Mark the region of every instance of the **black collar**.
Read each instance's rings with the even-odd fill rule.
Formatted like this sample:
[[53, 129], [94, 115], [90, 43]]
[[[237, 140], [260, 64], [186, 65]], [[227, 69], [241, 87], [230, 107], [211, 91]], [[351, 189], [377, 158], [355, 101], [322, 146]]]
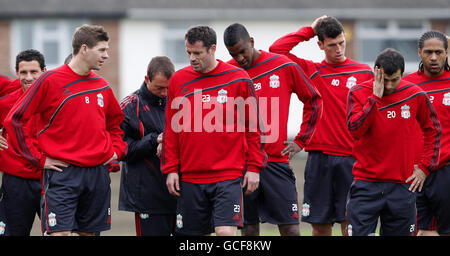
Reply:
[[151, 105], [156, 106], [165, 106], [167, 101], [167, 97], [161, 98], [155, 95], [149, 91], [145, 82], [145, 80], [141, 86], [140, 91], [142, 94], [145, 100], [149, 102]]

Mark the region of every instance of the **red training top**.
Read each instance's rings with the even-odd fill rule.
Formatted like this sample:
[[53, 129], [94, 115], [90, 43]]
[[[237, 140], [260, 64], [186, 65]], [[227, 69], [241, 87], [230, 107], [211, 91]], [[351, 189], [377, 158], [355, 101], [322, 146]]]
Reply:
[[263, 150], [257, 117], [257, 97], [253, 89], [252, 82], [244, 70], [218, 60], [218, 65], [211, 71], [207, 73], [200, 73], [193, 70], [192, 66], [188, 66], [174, 73], [170, 80], [168, 92], [168, 102], [166, 110], [166, 125], [164, 133], [162, 155], [161, 160], [163, 173], [181, 172], [181, 177], [183, 181], [200, 184], [211, 183], [238, 178], [242, 176], [246, 163], [248, 166], [247, 171], [258, 172], [266, 165], [267, 156]]
[[353, 174], [355, 179], [374, 181], [404, 183], [411, 175], [414, 169], [416, 135], [415, 124], [419, 123], [424, 133], [425, 145], [422, 161], [417, 165], [426, 173], [437, 168], [439, 157], [439, 151], [441, 136], [441, 128], [434, 109], [424, 91], [414, 84], [402, 79], [396, 90], [391, 94], [379, 98], [373, 94], [373, 79], [351, 89], [348, 96], [348, 128], [352, 135], [356, 139], [353, 152], [356, 161], [353, 168]]
[[[298, 98], [304, 105], [302, 123], [298, 134], [293, 141], [303, 149], [309, 143], [315, 132], [317, 124], [322, 114], [322, 99], [318, 91], [311, 85], [310, 81], [300, 67], [284, 55], [279, 55], [260, 50], [261, 54], [259, 58], [246, 70], [253, 82], [254, 89], [258, 95], [259, 101], [259, 107], [264, 123], [263, 127], [265, 140], [263, 140], [265, 153], [268, 153], [268, 162], [284, 162], [289, 163], [289, 155], [282, 155], [281, 152], [286, 145], [284, 143], [287, 139], [287, 130], [289, 111], [289, 107], [292, 93], [296, 93]], [[232, 58], [228, 63], [240, 67], [238, 63]]]
[[[433, 78], [429, 78], [422, 72], [419, 71], [404, 77], [405, 80], [415, 83], [426, 92], [437, 114], [442, 130], [442, 135], [440, 155], [438, 169], [439, 169], [449, 163], [450, 159], [450, 71], [445, 71], [442, 75]], [[417, 139], [417, 162], [420, 162], [423, 152], [423, 134], [418, 125], [417, 128], [417, 136], [413, 137]]]
[[304, 41], [307, 41], [315, 36], [314, 30], [310, 27], [303, 27], [296, 32], [285, 35], [274, 42], [269, 49], [272, 52], [286, 55], [300, 66], [320, 93], [323, 100], [323, 115], [317, 126], [315, 134], [305, 149], [307, 151], [317, 150], [327, 154], [335, 155], [348, 156], [352, 155], [352, 149], [354, 141], [346, 126], [346, 113], [347, 95], [350, 88], [374, 77], [371, 69], [368, 65], [359, 63], [347, 57], [344, 62], [334, 65], [329, 64], [324, 60], [318, 63], [300, 58], [290, 53], [295, 46]]
[[[89, 167], [100, 165], [112, 157], [115, 151], [120, 160], [126, 150], [126, 144], [122, 139], [123, 131], [119, 128], [124, 116], [117, 101], [107, 82], [102, 77], [91, 71], [89, 75], [81, 76], [77, 74], [66, 64], [42, 74], [19, 99], [7, 116], [4, 125], [10, 137], [11, 146], [35, 166], [43, 167], [46, 156], [63, 161], [76, 166]], [[33, 147], [23, 131], [25, 125], [35, 113], [40, 115], [40, 120], [37, 127], [38, 133], [38, 148]]]
[[[42, 170], [35, 166], [21, 155], [15, 152], [15, 150], [11, 146], [6, 149], [0, 151], [0, 171], [16, 176], [28, 179], [39, 179], [42, 175]], [[1, 127], [3, 127], [3, 121], [6, 116], [15, 103], [24, 93], [19, 80], [11, 82], [19, 85], [19, 89], [0, 98], [0, 113]], [[39, 115], [36, 115], [30, 119], [24, 127], [24, 133], [34, 148], [37, 148], [38, 144], [37, 137], [37, 126], [39, 122]], [[2, 135], [7, 139], [9, 145], [10, 143], [10, 137], [5, 130]]]
[[18, 89], [21, 88], [21, 84], [19, 82], [18, 84], [16, 83], [11, 82], [11, 81], [8, 77], [1, 75], [0, 76], [0, 99], [5, 95]]

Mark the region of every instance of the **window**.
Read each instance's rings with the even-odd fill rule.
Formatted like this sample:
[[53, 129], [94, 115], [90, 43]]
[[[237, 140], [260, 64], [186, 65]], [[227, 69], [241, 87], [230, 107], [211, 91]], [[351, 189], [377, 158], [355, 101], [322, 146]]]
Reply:
[[26, 19], [24, 20], [16, 20], [12, 22], [11, 63], [11, 67], [15, 68], [15, 59], [17, 54], [21, 51], [32, 48], [38, 50], [44, 54], [48, 70], [59, 66], [63, 64], [64, 60], [72, 51], [72, 47], [71, 43], [73, 34], [76, 28], [81, 25], [88, 23], [86, 20], [74, 19]]
[[377, 55], [386, 48], [393, 48], [401, 52], [405, 60], [405, 73], [413, 72], [417, 70], [420, 61], [417, 52], [418, 47], [417, 43], [419, 38], [425, 31], [429, 30], [430, 26], [427, 22], [419, 20], [384, 21], [378, 20], [380, 21], [363, 21], [358, 23], [357, 26], [358, 41], [359, 41], [357, 52], [358, 59], [372, 67]]
[[193, 22], [192, 24], [188, 23], [166, 23], [164, 27], [163, 37], [164, 53], [167, 56], [173, 61], [176, 70], [183, 68], [189, 64], [188, 56], [187, 55], [185, 46], [185, 42], [184, 38], [186, 33], [191, 26], [195, 24], [201, 24]]
[[176, 70], [177, 70], [186, 66], [189, 64], [186, 52], [185, 45], [184, 37], [186, 33], [189, 28], [189, 25], [183, 24], [175, 24], [169, 23], [165, 24], [163, 37], [164, 43], [164, 50], [165, 54], [173, 61]]

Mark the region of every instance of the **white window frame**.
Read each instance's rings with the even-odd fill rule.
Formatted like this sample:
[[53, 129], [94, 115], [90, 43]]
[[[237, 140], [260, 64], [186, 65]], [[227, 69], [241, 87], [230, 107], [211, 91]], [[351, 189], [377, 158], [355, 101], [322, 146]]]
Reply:
[[[376, 22], [380, 22], [380, 20], [363, 20], [356, 22], [356, 30], [358, 37], [358, 43], [359, 47], [356, 51], [362, 62], [372, 67], [375, 59], [369, 62], [362, 60], [362, 55], [361, 50], [362, 40], [373, 39], [377, 40], [390, 39], [418, 39], [425, 32], [431, 29], [431, 25], [429, 21], [423, 20], [414, 20], [419, 22], [422, 24], [421, 29], [402, 30], [399, 26], [399, 20], [387, 20], [387, 29], [368, 28], [363, 25], [370, 23]], [[405, 61], [405, 73], [415, 72], [418, 68], [418, 62]]]
[[[74, 31], [69, 31], [74, 21], [80, 24], [88, 24], [88, 21], [84, 19], [69, 19], [71, 20], [63, 19], [22, 19], [20, 20], [13, 20], [11, 27], [11, 48], [10, 57], [12, 70], [15, 74], [15, 60], [18, 53], [24, 50], [21, 45], [20, 31], [21, 25], [28, 23], [32, 23], [32, 30], [34, 31], [31, 46], [31, 48], [42, 52], [45, 57], [44, 46], [45, 41], [56, 41], [58, 44], [58, 59], [56, 63], [50, 63], [48, 59], [46, 58], [47, 69], [53, 69], [63, 64], [65, 59], [72, 51], [72, 45], [71, 38], [66, 35], [72, 35]], [[50, 32], [45, 30], [45, 25], [49, 23], [56, 25], [57, 29]]]
[[[190, 27], [193, 25], [198, 24], [204, 24], [204, 22], [189, 21], [191, 22], [175, 23], [176, 22], [165, 23], [163, 26], [163, 31], [162, 38], [163, 44], [165, 47], [167, 39], [168, 40], [181, 40], [184, 42], [185, 35]], [[185, 67], [189, 64], [189, 60], [187, 54], [188, 53], [185, 53], [184, 60], [183, 62], [179, 62], [171, 56], [170, 55], [167, 48], [163, 48], [164, 55], [171, 57], [172, 61], [174, 62], [175, 70], [177, 70]], [[184, 43], [183, 45], [183, 49], [185, 49]]]
[[[167, 40], [182, 40], [187, 32], [188, 26], [185, 26], [185, 24], [164, 24], [163, 29], [163, 45], [165, 46]], [[174, 63], [175, 69], [176, 70], [180, 69], [188, 65], [189, 63], [188, 59], [186, 54], [184, 62], [176, 62], [178, 61], [172, 57], [174, 56], [168, 56], [170, 55], [167, 48], [165, 47], [164, 48], [164, 55], [171, 57]]]

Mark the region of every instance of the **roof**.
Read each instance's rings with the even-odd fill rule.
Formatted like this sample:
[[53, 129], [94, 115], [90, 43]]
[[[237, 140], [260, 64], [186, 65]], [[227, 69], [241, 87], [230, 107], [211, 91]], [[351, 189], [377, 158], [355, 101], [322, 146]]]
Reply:
[[326, 14], [342, 18], [423, 18], [450, 19], [450, 0], [310, 0], [94, 0], [0, 0], [0, 17], [6, 18], [27, 17], [83, 17], [116, 18], [126, 17], [144, 19], [187, 19], [191, 18], [200, 19], [235, 18], [262, 19], [298, 19], [311, 18]]

